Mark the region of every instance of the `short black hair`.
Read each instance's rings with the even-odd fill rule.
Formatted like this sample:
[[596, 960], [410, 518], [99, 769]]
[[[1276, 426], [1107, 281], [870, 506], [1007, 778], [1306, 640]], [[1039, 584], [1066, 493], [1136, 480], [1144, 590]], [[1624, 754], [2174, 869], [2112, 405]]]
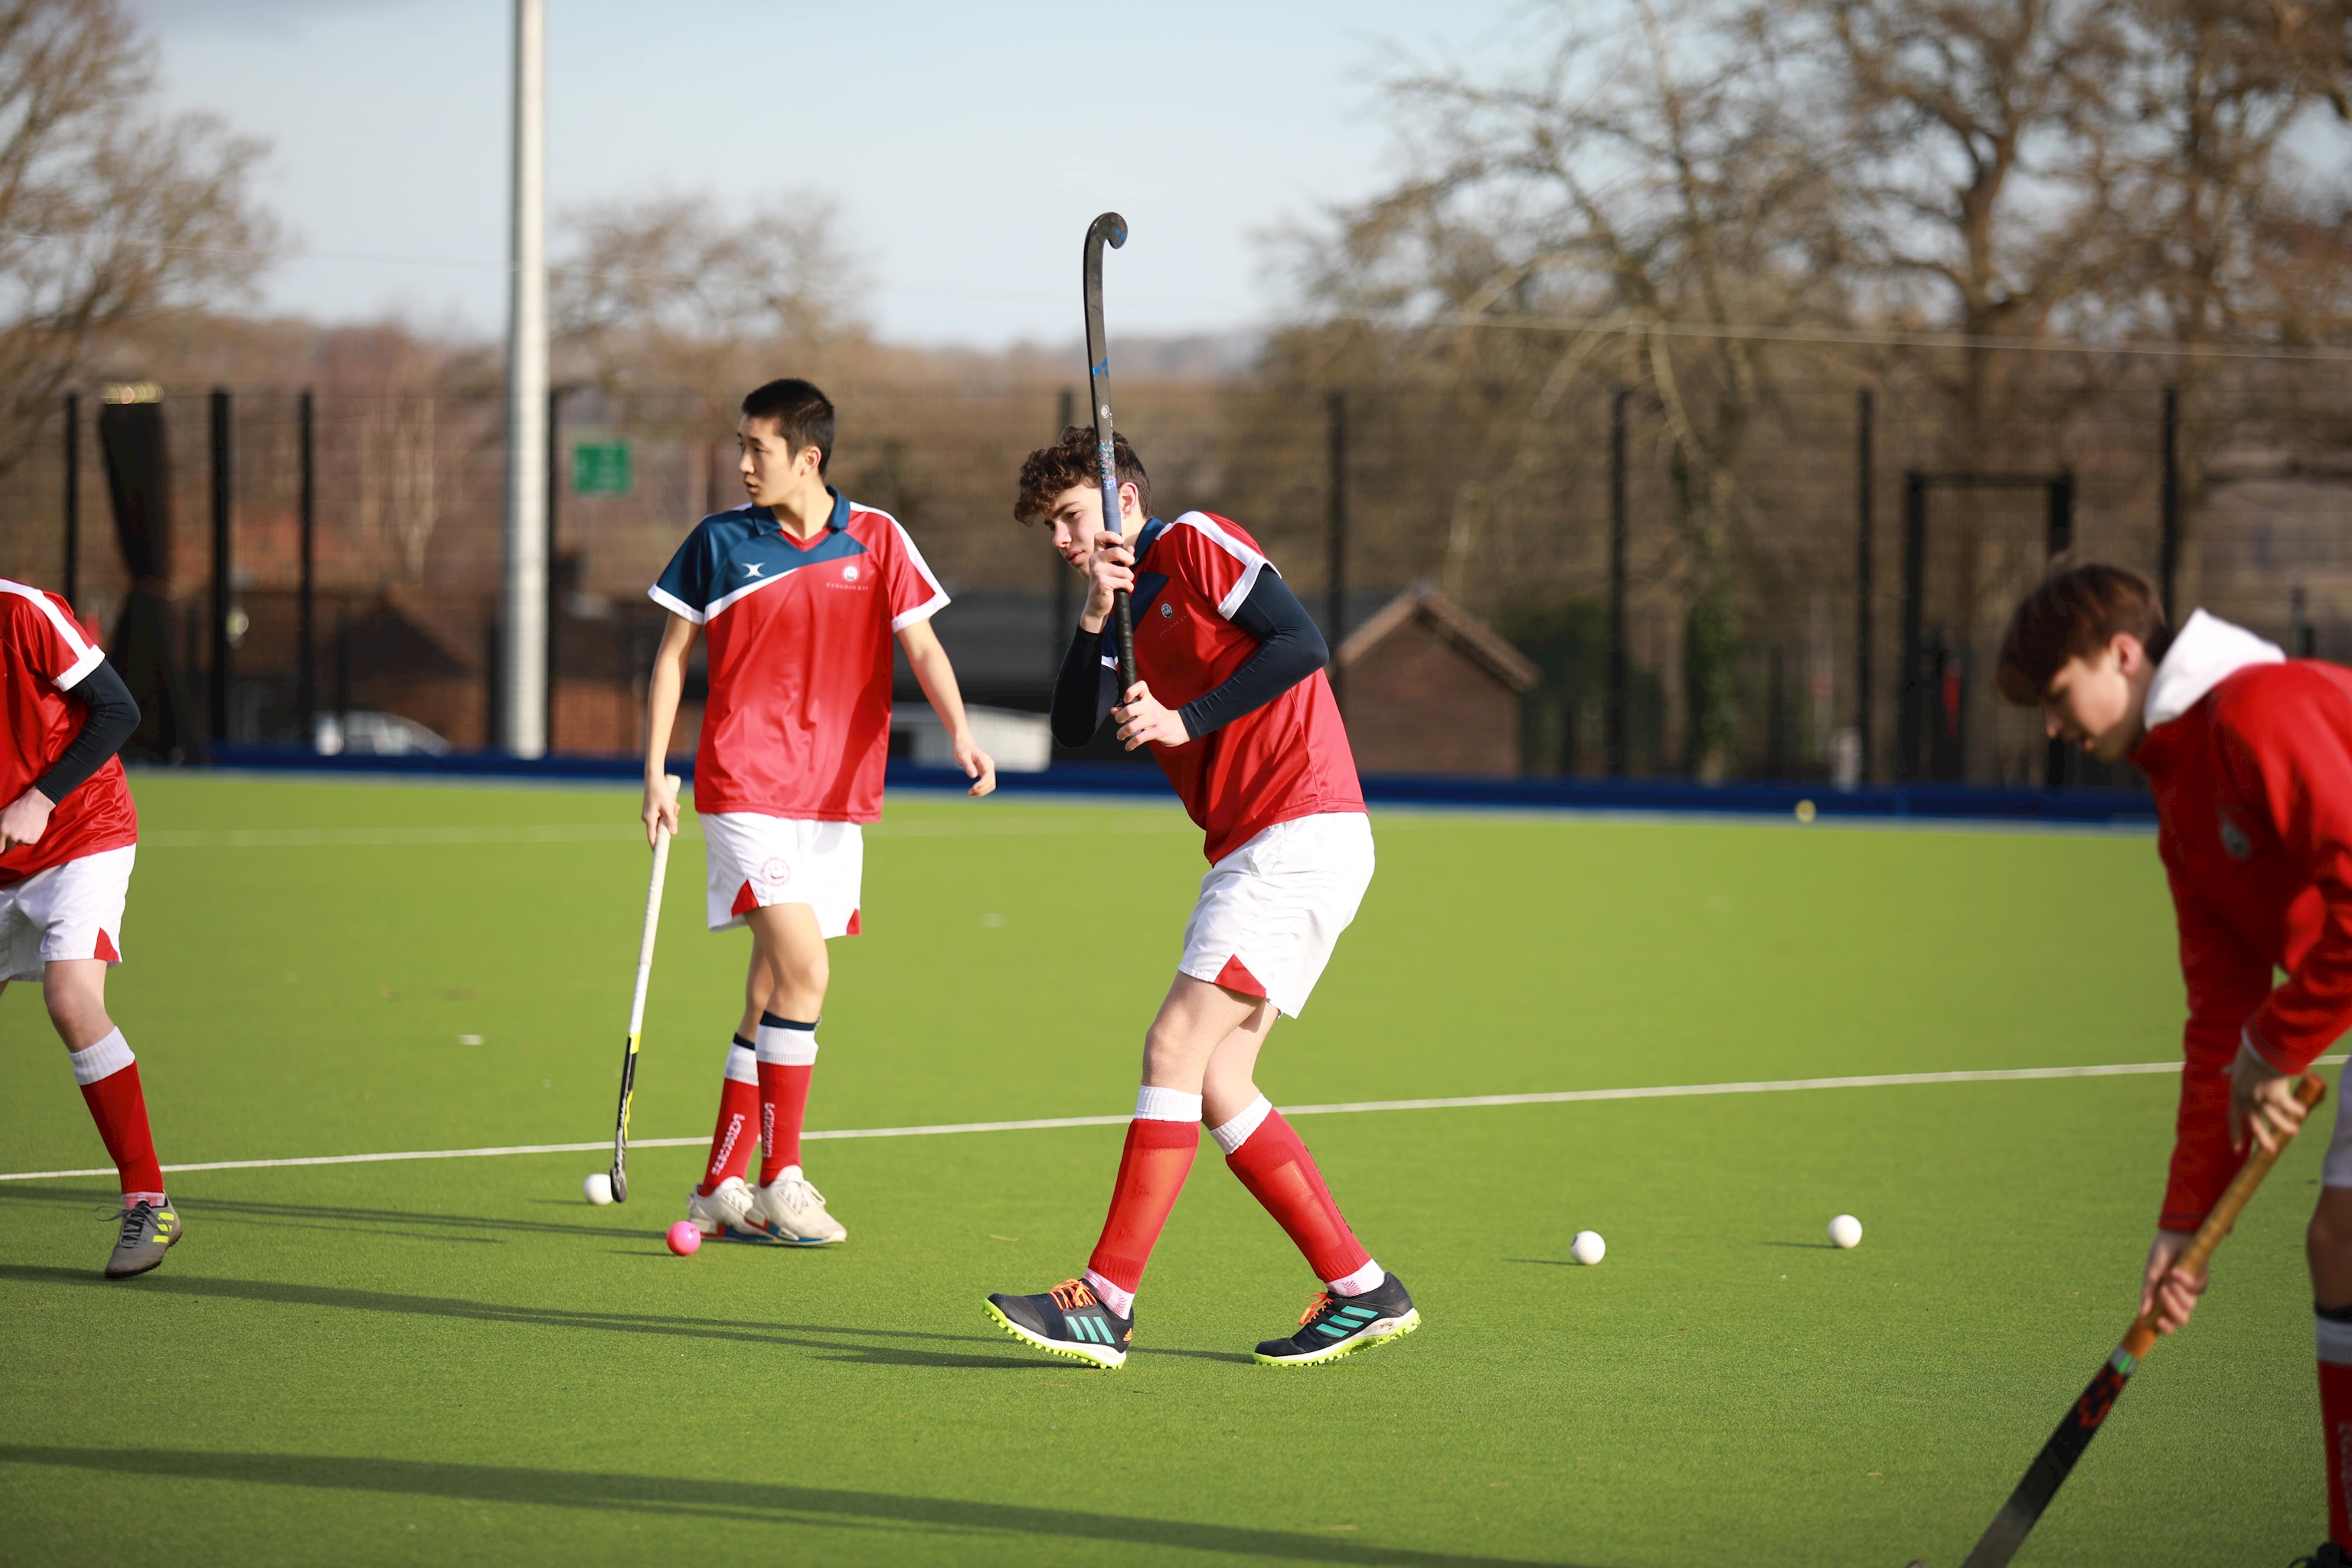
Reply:
[[773, 421], [777, 425], [790, 454], [810, 445], [819, 451], [819, 474], [825, 473], [835, 437], [835, 409], [830, 400], [814, 384], [800, 378], [782, 378], [764, 384], [743, 397], [740, 410], [744, 417]]
[[2057, 675], [2072, 659], [2095, 658], [2117, 634], [2129, 633], [2140, 642], [2152, 661], [2161, 661], [2173, 635], [2156, 588], [2136, 573], [2105, 563], [2091, 563], [2053, 573], [2018, 604], [2004, 636], [1997, 666], [1996, 686], [2003, 698], [2015, 706], [2032, 706], [2042, 700]]

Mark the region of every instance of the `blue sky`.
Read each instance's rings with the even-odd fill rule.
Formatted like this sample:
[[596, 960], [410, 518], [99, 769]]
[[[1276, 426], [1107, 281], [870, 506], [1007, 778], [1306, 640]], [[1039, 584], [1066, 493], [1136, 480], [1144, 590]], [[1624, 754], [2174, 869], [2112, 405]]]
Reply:
[[[793, 185], [830, 193], [872, 280], [869, 317], [892, 340], [989, 347], [1075, 336], [1076, 252], [1087, 220], [1107, 206], [1125, 212], [1135, 237], [1112, 261], [1112, 310], [1129, 331], [1227, 331], [1260, 323], [1282, 298], [1262, 235], [1378, 187], [1396, 156], [1380, 111], [1379, 80], [1400, 61], [1496, 60], [1530, 35], [1528, 0], [1455, 0], [1442, 8], [1395, 0], [1191, 0], [1186, 4], [803, 4], [784, 0], [550, 0], [550, 210], [659, 191], [713, 190], [735, 204]], [[504, 312], [510, 8], [503, 0], [131, 0], [158, 45], [165, 107], [209, 110], [272, 143], [259, 191], [287, 226], [296, 253], [264, 280], [265, 306], [335, 321], [399, 315], [421, 326], [495, 333]]]

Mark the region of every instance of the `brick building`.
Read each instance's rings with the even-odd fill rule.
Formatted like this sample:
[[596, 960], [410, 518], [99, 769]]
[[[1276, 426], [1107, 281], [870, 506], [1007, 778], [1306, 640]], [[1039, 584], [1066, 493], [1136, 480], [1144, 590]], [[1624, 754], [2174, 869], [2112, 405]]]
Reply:
[[1536, 685], [1539, 674], [1530, 660], [1432, 585], [1423, 583], [1401, 594], [1345, 640], [1335, 659], [1350, 742], [1360, 769], [1367, 773], [1509, 775], [1520, 772], [1520, 696]]

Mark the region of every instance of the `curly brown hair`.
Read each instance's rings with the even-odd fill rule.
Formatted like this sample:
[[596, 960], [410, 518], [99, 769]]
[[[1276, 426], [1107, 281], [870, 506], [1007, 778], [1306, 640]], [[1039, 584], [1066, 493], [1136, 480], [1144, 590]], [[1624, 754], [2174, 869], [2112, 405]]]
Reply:
[[[1023, 464], [1013, 516], [1024, 525], [1045, 520], [1055, 499], [1076, 486], [1098, 486], [1101, 481], [1097, 439], [1091, 426], [1067, 426], [1055, 444], [1032, 451]], [[1135, 485], [1141, 511], [1148, 517], [1151, 511], [1150, 483], [1144, 468], [1124, 435], [1114, 433], [1114, 464], [1119, 483]]]
[[2152, 660], [2161, 660], [2172, 636], [2157, 591], [2137, 574], [2105, 563], [2086, 563], [2052, 574], [2017, 605], [2003, 638], [1997, 666], [1997, 686], [2002, 697], [2018, 707], [2040, 702], [2058, 673], [2074, 658], [2093, 658], [2118, 634], [2129, 633], [2140, 642]]

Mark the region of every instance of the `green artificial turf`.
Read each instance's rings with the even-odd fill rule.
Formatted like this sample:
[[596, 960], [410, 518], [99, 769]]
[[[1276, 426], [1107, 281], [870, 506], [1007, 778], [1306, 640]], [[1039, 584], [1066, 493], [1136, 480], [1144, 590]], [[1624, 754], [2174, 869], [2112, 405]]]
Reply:
[[[1857, 1564], [1956, 1563], [2126, 1323], [2169, 1139], [2172, 1082], [2147, 1076], [1326, 1115], [1299, 1121], [1360, 1234], [1414, 1289], [1426, 1325], [1410, 1340], [1311, 1372], [1257, 1368], [1249, 1346], [1289, 1325], [1315, 1282], [1206, 1145], [1141, 1293], [1137, 1354], [1109, 1375], [1025, 1352], [982, 1318], [988, 1290], [1039, 1290], [1083, 1267], [1117, 1161], [1118, 1127], [813, 1142], [808, 1164], [852, 1240], [814, 1252], [716, 1244], [682, 1261], [659, 1245], [701, 1160], [694, 1148], [640, 1150], [630, 1205], [596, 1210], [578, 1197], [593, 1153], [192, 1173], [173, 1180], [188, 1239], [153, 1276], [103, 1282], [105, 1179], [0, 1182], [0, 1562], [173, 1563], [771, 1561], [802, 1563]], [[1260, 1081], [1287, 1104], [2167, 1058], [2181, 1006], [2162, 879], [2147, 837], [1388, 814], [1378, 819], [1381, 872], [1306, 1016], [1276, 1031]], [[631, 794], [145, 775], [136, 778], [145, 832], [111, 1004], [140, 1058], [166, 1162], [593, 1141], [608, 1133], [644, 881]], [[866, 1128], [1123, 1112], [1201, 867], [1198, 838], [1172, 810], [898, 798], [869, 837], [864, 937], [837, 943], [812, 1126]], [[2217, 1287], [2189, 1331], [2156, 1351], [2021, 1560], [2023, 1564], [2282, 1563], [2325, 1534], [2301, 1232], [2323, 1139], [2294, 1148], [2221, 1256]], [[707, 1132], [748, 939], [704, 932], [699, 844], [675, 858], [637, 1085], [640, 1138]], [[17, 1088], [0, 1117], [0, 1172], [105, 1163], [31, 988], [0, 996], [0, 1046]], [[1610, 1241], [1601, 1268], [1567, 1264], [1570, 1236], [1589, 1226]], [[1867, 1226], [1859, 1250], [1830, 1250], [1822, 1226], [1849, 1210]]]

